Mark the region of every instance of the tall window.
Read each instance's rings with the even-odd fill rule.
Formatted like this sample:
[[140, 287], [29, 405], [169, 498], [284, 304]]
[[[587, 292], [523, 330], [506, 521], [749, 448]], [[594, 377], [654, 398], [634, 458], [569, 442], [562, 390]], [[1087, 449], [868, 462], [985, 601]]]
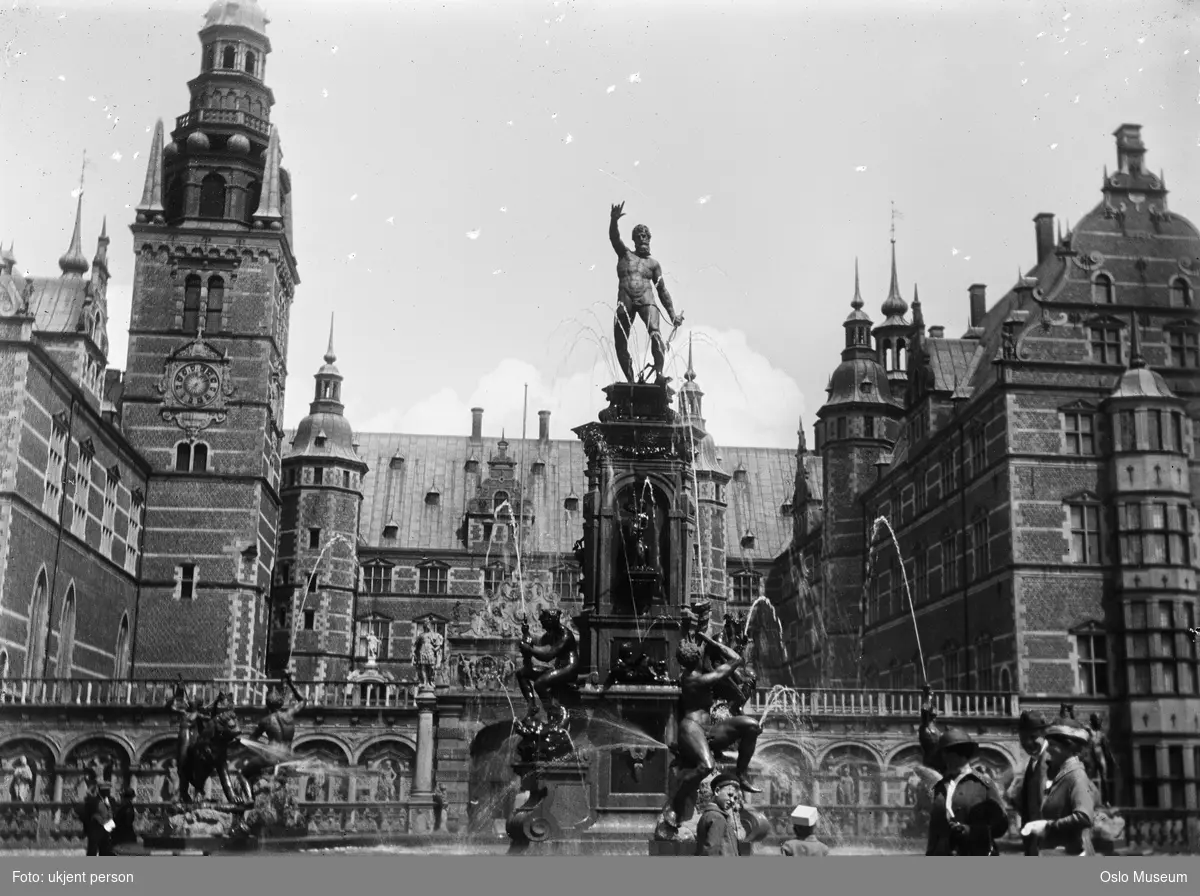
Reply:
[[188, 275], [185, 281], [185, 287], [183, 321], [182, 327], [184, 332], [188, 334], [194, 334], [199, 328], [202, 281], [200, 275]]
[[1094, 361], [1099, 364], [1117, 365], [1122, 363], [1121, 356], [1121, 332], [1118, 326], [1098, 326], [1091, 328], [1091, 347]]
[[915, 492], [914, 497], [916, 513], [921, 513], [926, 509], [927, 503], [927, 477], [924, 469], [918, 469], [915, 479]]
[[143, 507], [141, 502], [135, 500], [130, 503], [128, 518], [128, 526], [126, 536], [126, 547], [125, 568], [127, 572], [136, 573], [137, 569], [137, 562], [140, 548], [141, 522]]
[[[1180, 278], [1176, 278], [1171, 285], [1171, 305], [1174, 307], [1191, 307], [1192, 303], [1192, 291], [1189, 282]], [[1197, 774], [1200, 775], [1200, 769]]]
[[369, 636], [373, 635], [378, 641], [376, 658], [381, 659], [386, 659], [390, 657], [390, 620], [382, 617], [374, 616], [358, 621], [358, 656], [367, 657], [371, 654]]
[[1120, 450], [1129, 451], [1137, 450], [1137, 437], [1136, 418], [1133, 411], [1119, 411], [1118, 416], [1118, 443]]
[[72, 678], [73, 661], [75, 645], [76, 612], [75, 590], [73, 585], [68, 587], [65, 598], [60, 619], [58, 638], [58, 652], [56, 660], [55, 677], [62, 679]]
[[[1168, 766], [1168, 790], [1170, 798], [1170, 808], [1177, 809], [1183, 809], [1187, 808], [1186, 787], [1187, 783], [1185, 775], [1183, 746], [1169, 746], [1167, 750]], [[1196, 774], [1200, 778], [1200, 770]]]
[[222, 329], [222, 320], [224, 296], [224, 280], [218, 276], [212, 276], [208, 282], [208, 290], [205, 331], [216, 333]]
[[843, 416], [837, 417], [837, 439], [845, 439], [847, 436], [847, 418]]
[[914, 597], [917, 602], [921, 602], [927, 600], [929, 596], [928, 589], [928, 554], [923, 545], [918, 544], [915, 550], [914, 571]]
[[210, 44], [205, 46], [204, 67], [206, 71], [211, 70], [215, 64], [215, 49], [214, 45]]
[[384, 593], [390, 590], [391, 580], [391, 567], [381, 563], [370, 563], [363, 567], [364, 592], [370, 594], [377, 594]]
[[485, 593], [491, 594], [495, 594], [503, 583], [509, 578], [509, 570], [504, 564], [498, 563], [492, 563], [484, 568], [483, 573], [483, 585]]
[[1136, 503], [1125, 503], [1118, 506], [1119, 543], [1122, 564], [1129, 566], [1140, 566], [1143, 562], [1142, 524], [1141, 504]]
[[202, 442], [198, 442], [193, 445], [182, 441], [176, 447], [176, 454], [175, 471], [180, 472], [207, 472], [208, 446]]
[[1093, 281], [1092, 286], [1092, 299], [1095, 304], [1115, 304], [1115, 291], [1112, 279], [1107, 274], [1098, 274]]
[[419, 567], [419, 592], [428, 595], [445, 595], [448, 590], [448, 574], [449, 568], [443, 564], [429, 563]]
[[947, 451], [940, 462], [941, 470], [941, 497], [944, 500], [957, 489], [958, 471], [953, 451]]
[[130, 667], [130, 651], [129, 622], [128, 615], [124, 614], [121, 619], [114, 654], [113, 679], [122, 680], [129, 677]]
[[1194, 331], [1174, 330], [1169, 333], [1169, 340], [1171, 364], [1176, 367], [1191, 368], [1200, 367], [1200, 334]]
[[1189, 562], [1188, 513], [1186, 504], [1157, 502], [1150, 505], [1143, 517], [1143, 549], [1145, 562], [1150, 564], [1186, 566]]
[[1152, 409], [1148, 411], [1148, 428], [1149, 450], [1154, 451], [1161, 451], [1165, 447], [1164, 416], [1164, 412], [1159, 409]]
[[91, 485], [91, 458], [81, 442], [79, 446], [79, 458], [76, 465], [71, 528], [72, 533], [82, 539], [86, 538], [86, 523], [88, 515]]
[[1091, 455], [1095, 453], [1094, 417], [1093, 413], [1079, 412], [1066, 412], [1064, 418], [1067, 453], [1074, 455]]
[[561, 567], [553, 572], [553, 588], [559, 600], [572, 600], [578, 596], [578, 588], [579, 570], [573, 567]]
[[971, 433], [969, 443], [970, 457], [970, 476], [975, 477], [980, 475], [986, 465], [986, 436], [982, 427], [978, 427]]
[[1081, 564], [1097, 564], [1101, 562], [1100, 549], [1100, 505], [1088, 502], [1068, 504], [1071, 532], [1071, 557], [1073, 562]]
[[42, 677], [45, 657], [46, 628], [48, 621], [48, 583], [46, 574], [44, 570], [39, 573], [29, 607], [26, 641], [24, 678]]
[[200, 217], [209, 218], [223, 218], [225, 214], [226, 188], [226, 181], [221, 175], [214, 172], [205, 176], [201, 182], [199, 212]]
[[957, 536], [954, 532], [944, 535], [941, 544], [942, 593], [947, 593], [957, 588], [959, 584], [958, 580], [959, 560], [957, 552]]
[[1180, 453], [1185, 453], [1184, 440], [1184, 418], [1182, 413], [1174, 410], [1171, 414], [1170, 440], [1169, 444], [1170, 450]]
[[986, 692], [994, 691], [993, 662], [993, 645], [990, 638], [984, 638], [977, 643], [975, 652], [976, 668], [976, 690]]
[[197, 569], [195, 564], [191, 563], [184, 563], [179, 567], [180, 573], [180, 598], [184, 600], [190, 600], [194, 598], [196, 589], [197, 579]]
[[958, 689], [962, 688], [960, 653], [957, 648], [951, 647], [945, 651], [943, 662], [945, 685], [946, 689]]
[[104, 555], [111, 558], [115, 521], [117, 480], [111, 472], [106, 480], [103, 504], [100, 550]]
[[255, 74], [257, 60], [256, 55], [253, 51], [246, 51], [244, 67], [247, 73]]
[[185, 192], [184, 182], [181, 176], [175, 175], [168, 182], [164, 201], [165, 219], [169, 222], [173, 222], [183, 217], [184, 212]]
[[975, 515], [970, 532], [971, 543], [970, 552], [972, 580], [978, 579], [987, 574], [990, 568], [989, 531], [989, 521], [987, 515], [981, 511]]
[[43, 510], [49, 515], [58, 517], [63, 491], [63, 482], [67, 441], [67, 432], [65, 427], [60, 425], [57, 420], [52, 423], [51, 435], [49, 443], [47, 464], [45, 473]]
[[232, 46], [226, 46], [223, 51], [222, 58], [222, 67], [226, 69], [232, 69], [236, 68], [236, 49]]
[[1105, 635], [1097, 631], [1076, 635], [1077, 661], [1079, 693], [1088, 696], [1102, 696], [1108, 694], [1107, 661], [1107, 648]]
[[1159, 795], [1159, 782], [1157, 752], [1157, 746], [1140, 746], [1138, 752], [1138, 757], [1140, 761], [1140, 775], [1137, 776], [1140, 784], [1142, 808], [1158, 808], [1160, 804]]

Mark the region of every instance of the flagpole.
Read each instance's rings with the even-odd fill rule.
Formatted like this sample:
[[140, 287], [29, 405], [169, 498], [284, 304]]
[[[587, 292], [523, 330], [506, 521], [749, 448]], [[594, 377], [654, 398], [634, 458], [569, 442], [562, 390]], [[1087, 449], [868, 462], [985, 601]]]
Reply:
[[524, 465], [527, 418], [528, 392], [527, 382], [524, 387], [521, 446], [519, 452], [518, 464], [519, 468], [517, 473], [516, 480], [521, 491], [518, 506], [521, 511], [519, 516], [515, 515], [513, 536], [517, 549], [516, 553], [517, 561], [517, 578], [523, 613], [527, 616], [525, 597], [525, 585], [523, 576], [520, 539], [523, 516], [524, 492]]

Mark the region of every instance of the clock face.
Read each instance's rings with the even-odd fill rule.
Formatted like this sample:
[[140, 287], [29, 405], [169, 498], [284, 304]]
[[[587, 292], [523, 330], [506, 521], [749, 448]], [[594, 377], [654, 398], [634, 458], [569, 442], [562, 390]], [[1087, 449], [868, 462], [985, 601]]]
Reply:
[[186, 364], [177, 371], [173, 379], [173, 394], [180, 403], [189, 407], [203, 407], [212, 403], [218, 395], [220, 384], [219, 374], [211, 365], [199, 362]]

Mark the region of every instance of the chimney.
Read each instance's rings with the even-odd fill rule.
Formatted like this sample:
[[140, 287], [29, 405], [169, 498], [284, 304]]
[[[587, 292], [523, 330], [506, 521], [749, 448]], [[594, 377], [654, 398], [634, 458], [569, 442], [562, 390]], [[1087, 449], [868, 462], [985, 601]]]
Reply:
[[1054, 215], [1050, 213], [1039, 213], [1033, 220], [1035, 224], [1035, 232], [1037, 259], [1039, 265], [1053, 253], [1055, 245], [1054, 222]]
[[538, 412], [539, 420], [539, 442], [546, 442], [550, 440], [549, 428], [549, 424], [551, 413], [549, 410], [541, 410]]
[[472, 417], [472, 428], [471, 437], [472, 441], [478, 442], [482, 440], [482, 424], [483, 408], [476, 407], [471, 409]]
[[944, 338], [944, 326], [939, 325], [929, 327], [929, 338], [938, 339]]
[[1134, 124], [1122, 124], [1114, 133], [1117, 142], [1118, 164], [1119, 171], [1132, 174], [1140, 174], [1142, 170], [1145, 148], [1140, 136], [1140, 125]]
[[986, 311], [986, 285], [982, 284], [974, 284], [969, 287], [970, 307], [970, 326], [973, 328], [982, 326]]

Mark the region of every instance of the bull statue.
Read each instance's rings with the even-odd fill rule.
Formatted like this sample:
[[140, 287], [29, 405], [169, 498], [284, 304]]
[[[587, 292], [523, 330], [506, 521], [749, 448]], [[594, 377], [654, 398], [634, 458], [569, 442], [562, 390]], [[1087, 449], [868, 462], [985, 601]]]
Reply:
[[224, 794], [228, 803], [238, 803], [229, 770], [228, 753], [231, 746], [239, 742], [241, 731], [236, 713], [224, 693], [219, 693], [213, 702], [207, 705], [189, 700], [182, 682], [176, 688], [170, 707], [180, 714], [177, 759], [179, 774], [179, 801], [185, 803], [193, 802], [189, 787], [202, 796], [207, 782], [215, 773], [218, 777]]

